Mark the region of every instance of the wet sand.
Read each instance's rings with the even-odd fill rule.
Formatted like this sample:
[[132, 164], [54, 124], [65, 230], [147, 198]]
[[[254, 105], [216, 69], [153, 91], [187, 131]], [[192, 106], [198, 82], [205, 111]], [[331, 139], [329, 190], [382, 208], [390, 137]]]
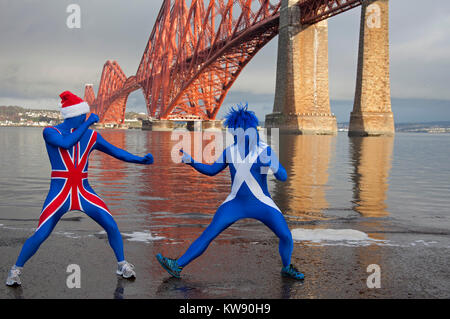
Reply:
[[[223, 298], [278, 299], [321, 298], [450, 298], [449, 247], [418, 246], [412, 247], [369, 246], [365, 247], [325, 246], [310, 246], [296, 242], [292, 261], [307, 275], [303, 283], [281, 277], [279, 273], [281, 264], [278, 253], [277, 240], [271, 233], [254, 226], [255, 232], [250, 237], [237, 230], [234, 237], [224, 240], [222, 236], [212, 243], [206, 252], [184, 270], [182, 279], [171, 278], [159, 265], [154, 257], [159, 251], [169, 256], [176, 256], [186, 249], [188, 243], [182, 241], [169, 244], [159, 240], [148, 243], [124, 240], [126, 258], [136, 266], [137, 279], [133, 281], [123, 280], [115, 274], [116, 265], [113, 253], [109, 246], [105, 235], [85, 236], [81, 238], [70, 238], [56, 232], [43, 244], [37, 254], [27, 263], [22, 276], [23, 285], [19, 288], [11, 288], [4, 285], [9, 267], [13, 264], [22, 245], [30, 234], [29, 230], [2, 228], [0, 242], [0, 280], [0, 298], [106, 298], [152, 298], [177, 299], [192, 298], [198, 299]], [[381, 289], [369, 289], [365, 283], [369, 274], [366, 270], [369, 264], [378, 264], [381, 268]], [[68, 264], [78, 264], [81, 269], [81, 288], [69, 289], [66, 284]], [[407, 234], [397, 234], [408, 241]], [[246, 232], [251, 227], [244, 227]], [[432, 239], [439, 239], [434, 234]]]

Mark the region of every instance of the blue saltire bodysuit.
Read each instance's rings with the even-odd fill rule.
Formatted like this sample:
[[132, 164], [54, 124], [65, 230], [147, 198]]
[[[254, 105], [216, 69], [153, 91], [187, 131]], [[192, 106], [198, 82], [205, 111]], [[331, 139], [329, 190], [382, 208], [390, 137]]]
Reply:
[[214, 238], [231, 225], [242, 218], [251, 218], [259, 220], [272, 230], [279, 237], [279, 251], [284, 267], [289, 266], [293, 249], [293, 243], [292, 236], [284, 217], [279, 209], [270, 196], [267, 185], [267, 175], [268, 169], [272, 169], [277, 179], [283, 181], [287, 179], [287, 172], [278, 161], [270, 146], [261, 141], [256, 145], [249, 147], [248, 142], [246, 146], [241, 143], [236, 143], [225, 149], [217, 161], [211, 165], [204, 164], [193, 161], [189, 155], [185, 154], [183, 160], [201, 173], [209, 176], [213, 176], [219, 173], [228, 166], [230, 170], [232, 186], [230, 194], [218, 209], [211, 223], [198, 239], [194, 241], [188, 249], [177, 261], [179, 267], [184, 267], [203, 253]]

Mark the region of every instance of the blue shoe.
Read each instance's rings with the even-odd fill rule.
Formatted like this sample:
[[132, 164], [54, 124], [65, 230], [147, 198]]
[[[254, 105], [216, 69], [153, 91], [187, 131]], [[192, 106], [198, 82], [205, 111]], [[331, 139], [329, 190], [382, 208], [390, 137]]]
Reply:
[[168, 258], [165, 257], [160, 254], [159, 254], [155, 256], [159, 262], [164, 269], [171, 275], [174, 277], [179, 278], [181, 277], [180, 274], [183, 268], [179, 266], [176, 259], [172, 259]]
[[301, 273], [291, 264], [290, 265], [282, 268], [281, 272], [282, 276], [287, 277], [293, 278], [297, 280], [303, 280], [305, 276]]

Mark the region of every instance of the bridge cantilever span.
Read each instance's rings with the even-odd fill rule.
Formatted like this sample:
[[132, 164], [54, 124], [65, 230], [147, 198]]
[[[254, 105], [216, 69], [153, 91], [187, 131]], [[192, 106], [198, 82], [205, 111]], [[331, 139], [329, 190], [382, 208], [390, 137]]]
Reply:
[[[91, 106], [92, 111], [99, 114], [101, 123], [123, 123], [128, 95], [135, 90], [142, 89], [146, 102], [148, 114], [152, 118], [163, 119], [195, 117], [205, 120], [214, 120], [229, 90], [241, 72], [259, 50], [263, 47], [279, 33], [280, 11], [283, 0], [164, 0], [135, 76], [127, 77], [116, 61], [107, 61], [104, 66], [96, 98], [91, 84], [85, 87], [85, 99]], [[360, 5], [363, 0], [299, 0], [294, 3], [301, 12], [300, 24], [313, 24]]]

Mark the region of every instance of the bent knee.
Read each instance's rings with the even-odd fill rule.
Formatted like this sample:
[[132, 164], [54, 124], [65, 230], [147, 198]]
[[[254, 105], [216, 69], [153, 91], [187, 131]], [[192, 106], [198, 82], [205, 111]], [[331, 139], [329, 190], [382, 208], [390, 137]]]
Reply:
[[279, 235], [280, 242], [281, 241], [287, 243], [292, 243], [293, 241], [292, 235], [289, 229], [287, 229]]
[[119, 232], [117, 224], [112, 217], [110, 217], [103, 223], [103, 227], [107, 233], [112, 233]]

